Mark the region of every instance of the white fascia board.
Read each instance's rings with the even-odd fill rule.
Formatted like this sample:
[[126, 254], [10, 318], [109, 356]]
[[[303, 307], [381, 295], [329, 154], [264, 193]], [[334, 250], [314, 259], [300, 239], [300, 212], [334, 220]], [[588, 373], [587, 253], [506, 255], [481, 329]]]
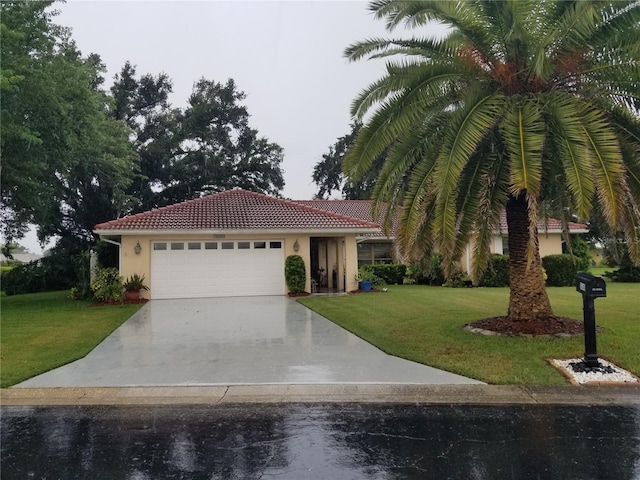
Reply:
[[166, 230], [94, 230], [94, 233], [101, 236], [143, 235], [149, 236], [154, 235], [273, 235], [302, 234], [309, 234], [321, 236], [330, 236], [340, 234], [362, 234], [379, 232], [378, 228], [337, 228], [335, 229], [325, 229], [321, 230], [315, 229], [235, 229], [213, 230], [172, 229]]

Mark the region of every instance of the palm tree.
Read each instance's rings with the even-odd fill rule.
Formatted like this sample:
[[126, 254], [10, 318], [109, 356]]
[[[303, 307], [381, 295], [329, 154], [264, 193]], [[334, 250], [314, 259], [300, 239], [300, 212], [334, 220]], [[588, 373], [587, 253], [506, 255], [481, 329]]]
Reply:
[[[345, 55], [353, 61], [365, 58], [387, 58], [386, 74], [367, 88], [353, 101], [352, 114], [359, 120], [370, 114], [344, 164], [344, 173], [355, 180], [364, 174], [382, 151], [388, 148], [386, 162], [379, 174], [373, 196], [375, 210], [388, 201], [390, 213], [401, 204], [403, 211], [398, 239], [405, 253], [437, 249], [443, 255], [445, 271], [450, 271], [471, 238], [475, 241], [473, 273], [476, 277], [487, 267], [491, 234], [497, 228], [501, 211], [506, 208], [511, 285], [508, 315], [513, 321], [543, 320], [554, 316], [544, 286], [538, 243], [538, 221], [553, 213], [567, 222], [571, 214], [587, 220], [596, 196], [611, 227], [624, 229], [633, 260], [640, 262], [640, 1], [495, 0], [423, 1], [375, 0], [368, 6], [377, 19], [384, 19], [390, 33], [400, 25], [427, 30], [424, 37], [364, 40], [347, 48]], [[430, 22], [439, 22], [449, 28], [442, 39], [427, 35]]]

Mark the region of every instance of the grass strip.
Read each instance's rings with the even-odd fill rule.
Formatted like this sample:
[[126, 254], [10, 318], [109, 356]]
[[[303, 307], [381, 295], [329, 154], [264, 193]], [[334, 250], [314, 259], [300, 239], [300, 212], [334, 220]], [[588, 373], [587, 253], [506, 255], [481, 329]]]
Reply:
[[142, 305], [120, 305], [92, 307], [90, 301], [75, 301], [67, 298], [68, 292], [61, 291], [1, 297], [0, 346], [0, 386], [4, 388], [18, 383], [39, 374], [71, 362], [83, 357], [139, 309]]

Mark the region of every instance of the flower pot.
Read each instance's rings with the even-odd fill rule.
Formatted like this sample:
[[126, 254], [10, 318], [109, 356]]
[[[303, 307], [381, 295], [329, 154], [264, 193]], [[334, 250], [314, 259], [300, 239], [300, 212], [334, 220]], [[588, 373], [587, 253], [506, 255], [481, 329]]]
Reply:
[[360, 284], [360, 289], [363, 291], [371, 291], [372, 286], [372, 282], [370, 281], [361, 281]]
[[125, 291], [124, 298], [125, 296], [125, 300], [139, 300], [140, 298], [140, 291]]

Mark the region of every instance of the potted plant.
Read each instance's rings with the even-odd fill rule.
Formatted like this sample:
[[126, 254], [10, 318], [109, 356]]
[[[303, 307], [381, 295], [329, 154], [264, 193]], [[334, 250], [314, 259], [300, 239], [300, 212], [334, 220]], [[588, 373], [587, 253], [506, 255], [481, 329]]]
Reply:
[[370, 271], [366, 269], [360, 268], [356, 276], [356, 280], [358, 283], [360, 290], [370, 292], [375, 279], [375, 275]]
[[125, 300], [138, 300], [140, 297], [140, 291], [149, 289], [144, 283], [145, 279], [144, 275], [141, 276], [136, 273], [126, 279], [123, 285], [125, 292]]

